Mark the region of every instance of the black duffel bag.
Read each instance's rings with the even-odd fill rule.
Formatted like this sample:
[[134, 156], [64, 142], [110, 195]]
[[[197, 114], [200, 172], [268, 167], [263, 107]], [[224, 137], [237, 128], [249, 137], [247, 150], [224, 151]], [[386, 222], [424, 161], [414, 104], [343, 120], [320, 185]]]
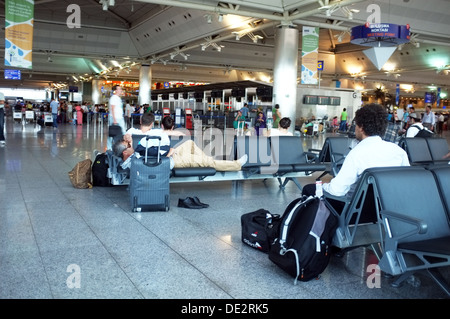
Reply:
[[268, 253], [270, 249], [273, 240], [278, 237], [279, 224], [281, 219], [280, 215], [275, 215], [264, 209], [259, 209], [256, 211], [248, 213], [241, 216], [242, 238], [242, 242], [254, 248], [263, 252]]

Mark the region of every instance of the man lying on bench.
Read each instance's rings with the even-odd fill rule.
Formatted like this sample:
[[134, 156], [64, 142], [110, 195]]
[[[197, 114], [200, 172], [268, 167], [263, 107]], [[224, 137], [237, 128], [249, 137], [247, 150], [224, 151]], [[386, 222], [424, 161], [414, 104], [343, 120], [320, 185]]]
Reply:
[[162, 130], [153, 128], [155, 118], [153, 113], [144, 113], [141, 118], [141, 127], [140, 132], [135, 129], [132, 132], [128, 131], [125, 135], [123, 139], [114, 144], [113, 149], [115, 155], [121, 157], [124, 161], [120, 166], [125, 169], [131, 165], [131, 156], [141, 156], [145, 155], [145, 149], [148, 148], [148, 153], [151, 157], [157, 155], [158, 144], [159, 142], [152, 139], [148, 140], [144, 137], [139, 144], [133, 151], [131, 134], [142, 134], [152, 136], [160, 136], [161, 140], [160, 151], [162, 156], [168, 156], [171, 160], [171, 168], [205, 167], [209, 167], [213, 168], [217, 171], [239, 171], [249, 158], [246, 154], [237, 160], [216, 160], [212, 157], [205, 154], [191, 139], [174, 148], [170, 148], [170, 140], [166, 132]]

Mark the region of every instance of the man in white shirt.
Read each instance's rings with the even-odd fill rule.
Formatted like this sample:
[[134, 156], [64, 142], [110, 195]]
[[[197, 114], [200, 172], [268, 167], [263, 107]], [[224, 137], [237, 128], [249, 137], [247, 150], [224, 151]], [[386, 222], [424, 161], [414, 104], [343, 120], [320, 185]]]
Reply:
[[415, 113], [411, 113], [409, 117], [410, 117], [410, 125], [406, 133], [406, 137], [415, 137], [419, 132], [425, 128], [421, 122], [421, 120], [417, 114]]
[[[109, 126], [118, 125], [121, 129], [122, 135], [126, 133], [126, 129], [124, 117], [123, 103], [121, 97], [123, 93], [122, 89], [120, 85], [114, 85], [112, 88], [112, 95], [109, 100], [109, 106], [108, 104], [109, 113], [108, 118]], [[114, 137], [110, 136], [107, 141], [107, 148], [112, 149]]]
[[59, 109], [59, 102], [53, 98], [50, 104], [51, 111], [52, 113], [53, 123], [53, 127], [56, 128], [58, 127], [57, 122], [57, 117]]
[[[382, 140], [387, 127], [387, 112], [381, 105], [375, 104], [370, 104], [360, 108], [356, 113], [354, 118], [356, 124], [355, 131], [356, 138], [359, 142], [347, 155], [339, 172], [329, 183], [323, 183], [323, 190], [335, 196], [343, 196], [350, 192], [365, 169], [375, 167], [408, 166], [410, 165], [407, 154], [401, 147], [394, 143]], [[303, 189], [303, 195], [315, 195], [315, 184], [308, 184]]]
[[134, 111], [134, 109], [130, 104], [128, 100], [126, 101], [125, 112], [125, 116], [126, 126], [128, 130], [131, 126], [131, 115]]
[[279, 121], [278, 126], [277, 128], [273, 128], [269, 130], [269, 135], [272, 136], [293, 136], [293, 133], [288, 131], [289, 128], [291, 124], [291, 122], [290, 118], [286, 117], [284, 117]]
[[4, 132], [5, 116], [5, 100], [4, 93], [0, 92], [0, 145], [4, 145], [6, 143], [5, 140]]
[[426, 108], [425, 112], [423, 116], [422, 121], [423, 126], [427, 128], [432, 131], [434, 131], [435, 127], [435, 115], [431, 110], [431, 105], [427, 105]]
[[126, 131], [124, 116], [123, 103], [121, 99], [121, 97], [123, 93], [122, 89], [120, 85], [115, 85], [112, 89], [113, 93], [109, 101], [109, 125], [119, 125], [122, 129], [122, 130], [123, 135]]

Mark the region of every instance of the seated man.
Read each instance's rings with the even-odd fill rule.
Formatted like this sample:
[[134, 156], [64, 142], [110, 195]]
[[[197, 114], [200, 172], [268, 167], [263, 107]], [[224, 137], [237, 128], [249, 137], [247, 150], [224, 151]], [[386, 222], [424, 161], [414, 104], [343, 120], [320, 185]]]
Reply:
[[[175, 148], [170, 148], [170, 140], [165, 132], [160, 129], [153, 129], [155, 116], [151, 113], [144, 113], [141, 119], [141, 130], [131, 129], [127, 132], [122, 140], [117, 142], [113, 147], [114, 153], [124, 159], [124, 163], [120, 166], [125, 169], [130, 167], [131, 161], [131, 156], [127, 155], [132, 152], [131, 134], [145, 134], [151, 136], [161, 136], [160, 153], [163, 156], [167, 156], [171, 158], [171, 168], [200, 167], [210, 167], [214, 168], [218, 171], [239, 171], [249, 158], [246, 154], [239, 159], [234, 161], [226, 160], [216, 160], [212, 157], [205, 154], [192, 140], [188, 140]], [[134, 152], [139, 154], [139, 156], [145, 155], [145, 147], [149, 148], [148, 153], [152, 156], [156, 155], [155, 150], [156, 152], [159, 142], [151, 139], [147, 141], [144, 137]]]
[[420, 117], [416, 113], [412, 113], [408, 116], [410, 117], [410, 125], [406, 132], [406, 137], [415, 137], [423, 130], [424, 130], [429, 133], [430, 137], [434, 134], [424, 126], [421, 121]]
[[162, 126], [163, 130], [167, 135], [172, 136], [183, 136], [190, 135], [189, 131], [186, 129], [174, 129], [175, 125], [174, 119], [173, 118], [169, 116], [165, 116], [162, 121]]
[[[330, 182], [323, 184], [323, 190], [335, 196], [343, 196], [350, 192], [353, 185], [355, 185], [359, 177], [365, 169], [375, 167], [406, 166], [410, 165], [407, 154], [403, 149], [396, 144], [391, 142], [383, 141], [381, 136], [383, 136], [387, 127], [387, 112], [381, 105], [375, 104], [369, 104], [359, 109], [355, 115], [355, 132], [356, 138], [359, 142], [347, 155], [339, 172]], [[308, 184], [303, 189], [302, 194], [309, 196], [315, 194], [315, 184]]]
[[268, 131], [270, 136], [293, 136], [293, 133], [288, 131], [289, 128], [291, 124], [291, 122], [290, 118], [286, 117], [285, 117], [281, 119], [278, 124], [278, 128], [273, 128]]

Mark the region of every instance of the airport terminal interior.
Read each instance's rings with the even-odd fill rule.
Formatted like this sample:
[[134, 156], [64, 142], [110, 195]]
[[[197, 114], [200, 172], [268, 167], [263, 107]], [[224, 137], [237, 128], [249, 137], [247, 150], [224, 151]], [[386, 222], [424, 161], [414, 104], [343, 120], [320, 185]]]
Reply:
[[[244, 102], [269, 109], [281, 100], [281, 113], [292, 116], [292, 128], [307, 119], [316, 124], [323, 120], [321, 129], [300, 127], [295, 133], [300, 136], [304, 150], [321, 150], [328, 138], [349, 135], [330, 128], [330, 121], [347, 106], [350, 122], [358, 108], [367, 103], [378, 102], [394, 111], [394, 106], [415, 106], [418, 113], [423, 113], [427, 104], [433, 104], [433, 111], [443, 113], [448, 124], [450, 57], [448, 26], [449, 1], [389, 0], [233, 0], [225, 1], [203, 0], [37, 0], [21, 2], [35, 5], [27, 27], [32, 30], [32, 62], [17, 46], [5, 45], [5, 66], [1, 67], [0, 89], [11, 107], [18, 102], [47, 103], [54, 97], [63, 101], [107, 107], [114, 85], [122, 85], [125, 93], [121, 98], [139, 106], [151, 106], [177, 118], [179, 109], [184, 120], [175, 124], [187, 126], [187, 110], [191, 112], [189, 120], [191, 131], [199, 118], [211, 128], [232, 128], [231, 122], [215, 126], [213, 117], [206, 119], [208, 111], [216, 109], [216, 115], [232, 114], [231, 121]], [[27, 118], [25, 111], [15, 120], [12, 107], [7, 112], [5, 127], [6, 144], [0, 143], [0, 300], [58, 299], [229, 300], [365, 300], [448, 299], [450, 294], [427, 276], [415, 273], [399, 287], [393, 287], [394, 278], [386, 273], [372, 273], [379, 250], [369, 246], [359, 246], [345, 251], [333, 250], [328, 267], [317, 279], [294, 284], [294, 279], [271, 261], [266, 254], [243, 243], [241, 239], [241, 215], [263, 208], [274, 214], [282, 215], [289, 204], [301, 195], [300, 187], [314, 182], [320, 177], [324, 183], [333, 177], [318, 171], [297, 177], [282, 188], [276, 178], [182, 182], [170, 183], [170, 209], [166, 211], [135, 212], [131, 208], [128, 184], [80, 189], [73, 187], [68, 173], [80, 162], [108, 149], [108, 124], [90, 117], [82, 124], [60, 123], [56, 129], [44, 118], [43, 126], [37, 123], [37, 117]], [[178, 207], [179, 200], [195, 196], [210, 206], [200, 209]], [[374, 31], [356, 38], [351, 34], [368, 26]], [[17, 33], [6, 27], [0, 30], [0, 37], [6, 38]], [[441, 135], [450, 146], [450, 125], [446, 125]], [[1, 1], [0, 18], [7, 19], [6, 1]], [[253, 91], [240, 90], [234, 95], [235, 86], [249, 86]], [[447, 265], [440, 270], [444, 278], [450, 279]], [[406, 194], [412, 185], [400, 185]]]
[[[2, 248], [0, 254], [0, 298], [5, 299], [117, 299], [381, 299], [431, 299], [448, 297], [430, 278], [419, 275], [398, 288], [391, 287], [392, 278], [381, 274], [379, 287], [371, 287], [367, 282], [369, 265], [378, 262], [371, 248], [361, 247], [348, 251], [343, 256], [332, 255], [329, 265], [319, 279], [294, 284], [294, 280], [268, 259], [268, 255], [242, 244], [240, 216], [263, 207], [275, 214], [282, 214], [289, 203], [300, 196], [300, 191], [294, 183], [288, 183], [284, 190], [280, 189], [276, 179], [214, 182], [174, 183], [170, 185], [170, 211], [150, 212], [131, 212], [128, 186], [96, 187], [89, 189], [77, 189], [72, 186], [67, 173], [81, 160], [93, 157], [93, 151], [106, 149], [107, 129], [98, 125], [88, 124], [81, 125], [59, 124], [57, 129], [32, 123], [22, 124], [16, 122], [9, 116], [6, 123], [6, 145], [0, 148], [0, 185], [1, 189], [0, 240]], [[189, 196], [196, 196], [210, 207], [202, 209], [177, 208], [178, 200]], [[326, 137], [340, 134], [327, 132], [314, 137], [302, 137], [305, 148], [321, 148]], [[298, 178], [302, 186], [312, 182], [321, 174], [317, 172], [312, 175]], [[75, 270], [80, 271], [79, 282], [71, 277]], [[450, 141], [450, 131], [444, 131], [443, 135]], [[323, 177], [323, 182], [331, 179], [328, 175]], [[409, 186], [403, 185], [407, 193]]]

